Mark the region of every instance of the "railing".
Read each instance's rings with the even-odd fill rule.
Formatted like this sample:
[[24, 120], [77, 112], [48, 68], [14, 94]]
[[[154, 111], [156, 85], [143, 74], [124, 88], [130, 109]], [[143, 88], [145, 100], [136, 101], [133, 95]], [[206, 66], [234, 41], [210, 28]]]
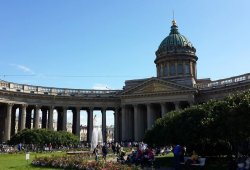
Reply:
[[250, 81], [250, 73], [242, 75], [220, 80], [214, 81], [207, 83], [203, 83], [195, 84], [194, 87], [200, 89], [211, 88], [215, 88], [220, 87], [229, 86], [241, 83], [248, 81]]
[[0, 90], [3, 90], [17, 92], [29, 93], [38, 94], [52, 95], [67, 96], [85, 96], [105, 97], [110, 96], [108, 97], [113, 97], [121, 91], [122, 90], [105, 90], [85, 89], [77, 89], [59, 88], [49, 87], [35, 86], [23, 84], [19, 84], [10, 82], [5, 82], [7, 81], [0, 80]]

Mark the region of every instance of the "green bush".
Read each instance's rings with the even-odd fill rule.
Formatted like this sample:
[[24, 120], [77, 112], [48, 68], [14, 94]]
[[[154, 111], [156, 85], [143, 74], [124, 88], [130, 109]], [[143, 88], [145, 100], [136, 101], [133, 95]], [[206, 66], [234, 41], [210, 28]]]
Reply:
[[59, 146], [63, 145], [66, 146], [73, 145], [77, 145], [79, 142], [79, 137], [74, 135], [71, 133], [63, 131], [54, 131], [43, 129], [25, 129], [12, 136], [9, 142], [10, 144], [15, 145], [19, 143], [28, 144], [32, 144], [40, 146], [44, 146], [44, 144], [46, 144], [50, 143], [54, 146]]

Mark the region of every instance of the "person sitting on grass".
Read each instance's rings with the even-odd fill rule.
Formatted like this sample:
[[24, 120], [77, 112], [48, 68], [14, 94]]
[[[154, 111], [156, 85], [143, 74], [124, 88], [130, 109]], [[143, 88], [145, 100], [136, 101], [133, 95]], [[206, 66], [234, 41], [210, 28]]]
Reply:
[[199, 157], [197, 153], [193, 150], [190, 160], [189, 158], [185, 163], [185, 170], [191, 170], [192, 169], [191, 165], [194, 164], [199, 164], [200, 162], [199, 161]]
[[125, 158], [123, 157], [127, 154], [126, 153], [123, 149], [123, 147], [121, 147], [120, 150], [119, 155], [118, 153], [117, 161], [121, 163], [124, 163], [125, 162]]
[[135, 158], [135, 162], [136, 164], [140, 164], [143, 158], [143, 153], [139, 146], [138, 145]]

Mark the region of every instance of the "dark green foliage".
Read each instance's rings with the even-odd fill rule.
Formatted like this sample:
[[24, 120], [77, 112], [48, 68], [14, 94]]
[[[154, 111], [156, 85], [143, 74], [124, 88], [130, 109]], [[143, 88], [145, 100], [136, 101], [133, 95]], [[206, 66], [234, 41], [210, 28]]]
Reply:
[[11, 138], [10, 143], [11, 144], [16, 144], [20, 143], [29, 144], [35, 144], [41, 146], [42, 146], [45, 144], [51, 143], [54, 146], [58, 146], [65, 145], [63, 146], [75, 145], [79, 143], [79, 141], [78, 137], [68, 132], [60, 131], [59, 132], [55, 131], [48, 130], [44, 129], [25, 129], [19, 132]]
[[168, 113], [162, 118], [156, 121], [152, 130], [148, 131], [145, 136], [145, 141], [151, 145], [164, 146], [174, 144], [179, 144], [186, 145], [190, 150], [195, 149], [201, 154], [211, 155], [228, 154], [236, 154], [239, 152], [245, 154], [250, 152], [248, 146], [250, 142], [250, 91], [249, 91], [231, 96], [219, 101], [212, 100], [204, 104], [195, 106], [178, 112], [172, 112]]

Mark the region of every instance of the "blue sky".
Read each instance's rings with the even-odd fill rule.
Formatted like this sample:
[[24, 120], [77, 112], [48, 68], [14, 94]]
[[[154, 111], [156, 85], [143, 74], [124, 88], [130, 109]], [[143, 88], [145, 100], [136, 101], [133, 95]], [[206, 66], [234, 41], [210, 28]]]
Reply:
[[124, 1], [118, 0], [76, 0], [72, 1], [68, 0], [0, 0], [0, 79], [13, 82], [44, 86], [89, 89], [95, 88], [102, 89], [122, 89], [125, 80], [157, 76], [154, 62], [156, 50], [163, 39], [169, 34], [173, 9], [175, 13], [175, 18], [179, 27], [179, 31], [189, 39], [197, 50], [198, 62], [198, 78], [210, 78], [214, 80], [242, 74], [250, 72], [250, 50], [249, 46], [250, 38], [250, 9], [250, 0], [206, 0], [202, 1], [192, 0], [187, 1], [179, 0], [128, 0]]

